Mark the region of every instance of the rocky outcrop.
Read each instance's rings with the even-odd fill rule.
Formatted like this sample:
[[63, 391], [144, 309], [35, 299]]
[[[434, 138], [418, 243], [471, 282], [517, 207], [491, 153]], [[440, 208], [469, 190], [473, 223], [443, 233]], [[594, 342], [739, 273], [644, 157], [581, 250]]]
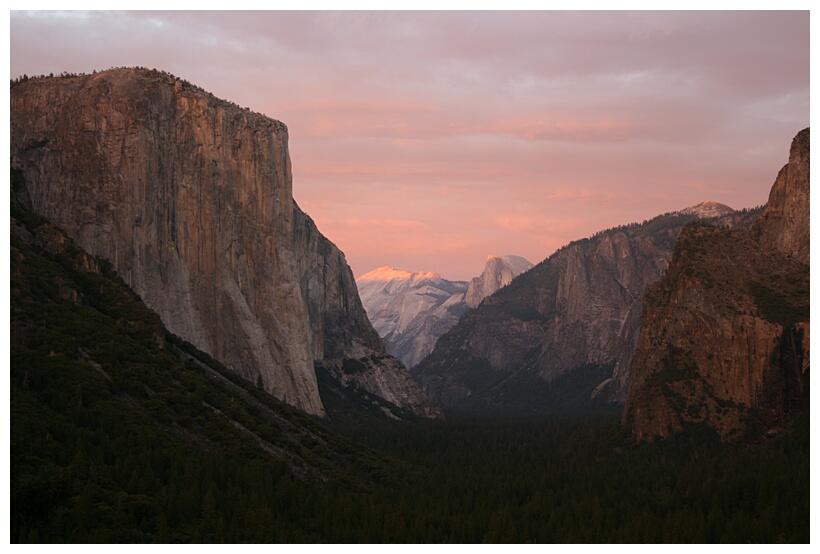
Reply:
[[[31, 79], [11, 85], [11, 166], [19, 171], [34, 209], [63, 229], [89, 253], [110, 260], [119, 275], [161, 318], [168, 329], [255, 382], [260, 377], [266, 389], [279, 398], [312, 414], [323, 414], [313, 362], [337, 361], [349, 356], [382, 358], [383, 346], [367, 320], [342, 253], [321, 235], [293, 201], [287, 128], [282, 123], [228, 103], [166, 73], [139, 69], [117, 69], [85, 76]], [[394, 376], [404, 389], [408, 376], [398, 363], [378, 366], [381, 391]], [[397, 393], [394, 401], [421, 414], [428, 406], [420, 393], [404, 398]]]
[[482, 275], [471, 280], [464, 300], [471, 309], [477, 307], [483, 299], [510, 283], [515, 277], [533, 267], [532, 263], [522, 257], [509, 255], [499, 257], [488, 256]]
[[789, 162], [781, 169], [771, 190], [767, 206], [762, 218], [756, 224], [755, 233], [762, 246], [775, 249], [793, 257], [806, 265], [810, 264], [810, 228], [809, 224], [810, 198], [810, 130], [807, 128], [795, 136], [790, 149]]
[[437, 339], [454, 325], [467, 309], [463, 298], [468, 286], [466, 282], [446, 280], [434, 272], [413, 273], [385, 266], [362, 275], [356, 280], [362, 302], [373, 326], [384, 340], [388, 352], [402, 360], [408, 368], [412, 368], [432, 351]]
[[[571, 243], [511, 282], [464, 316], [454, 328], [440, 338], [432, 354], [410, 371], [434, 403], [457, 409], [468, 404], [474, 409], [492, 408], [516, 411], [526, 402], [528, 409], [539, 409], [539, 395], [546, 403], [550, 386], [560, 380], [590, 389], [566, 391], [584, 403], [592, 395], [620, 402], [625, 400], [629, 366], [638, 336], [644, 294], [648, 286], [660, 280], [668, 266], [676, 239], [684, 225], [698, 219], [698, 214], [677, 212], [663, 215], [640, 224], [632, 224], [602, 232], [590, 238]], [[722, 224], [743, 226], [752, 216], [745, 211], [732, 213], [716, 220]], [[596, 379], [570, 379], [568, 375], [579, 371]], [[539, 387], [545, 394], [533, 393]]]
[[704, 219], [727, 216], [735, 212], [732, 208], [724, 204], [712, 201], [706, 201], [680, 211], [680, 213], [690, 215], [697, 215], [700, 219]]
[[691, 224], [682, 232], [665, 279], [648, 290], [638, 346], [632, 362], [624, 418], [638, 441], [662, 438], [697, 424], [714, 430], [722, 440], [731, 441], [777, 432], [802, 410], [808, 395], [809, 347], [809, 268], [808, 264], [809, 216], [809, 129], [794, 138], [788, 165], [781, 170], [770, 195], [769, 205], [751, 230], [731, 230], [705, 225]]

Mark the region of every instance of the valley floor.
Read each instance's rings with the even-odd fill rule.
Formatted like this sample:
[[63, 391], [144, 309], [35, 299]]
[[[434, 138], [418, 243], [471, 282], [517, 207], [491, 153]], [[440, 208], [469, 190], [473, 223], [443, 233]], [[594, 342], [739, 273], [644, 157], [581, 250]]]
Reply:
[[395, 477], [382, 500], [387, 514], [381, 534], [367, 540], [426, 542], [548, 542], [571, 543], [632, 542], [809, 542], [809, 441], [807, 417], [774, 442], [751, 445], [726, 445], [696, 432], [674, 443], [632, 446], [617, 419], [604, 417], [595, 420], [529, 419], [462, 419], [451, 417], [449, 421], [408, 425], [394, 424], [356, 429], [350, 436], [410, 464], [410, 473]]
[[544, 416], [477, 418], [448, 414], [447, 421], [390, 421], [371, 398], [339, 386], [319, 373], [320, 388], [331, 422], [318, 421], [286, 405], [165, 330], [159, 318], [103, 266], [91, 273], [82, 269], [94, 262], [35, 215], [17, 210], [12, 243], [10, 393], [10, 541], [16, 543], [261, 542], [562, 543], [639, 542], [809, 542], [809, 417], [801, 416], [790, 429], [766, 443], [728, 446], [695, 429], [672, 442], [635, 446], [616, 413], [600, 410], [594, 418]]

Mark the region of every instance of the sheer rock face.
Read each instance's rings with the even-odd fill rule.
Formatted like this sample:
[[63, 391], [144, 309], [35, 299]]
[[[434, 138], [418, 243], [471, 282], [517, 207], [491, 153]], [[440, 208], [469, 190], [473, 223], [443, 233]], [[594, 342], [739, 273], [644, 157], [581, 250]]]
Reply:
[[311, 218], [294, 204], [295, 230], [295, 249], [299, 254], [297, 263], [300, 286], [306, 300], [311, 333], [311, 357], [315, 360], [357, 358], [374, 353], [383, 353], [384, 345], [369, 321], [360, 300], [353, 275], [341, 251], [320, 233]]
[[808, 392], [809, 348], [809, 287], [808, 242], [809, 141], [807, 129], [794, 138], [789, 164], [781, 171], [773, 187], [768, 208], [749, 231], [723, 229], [702, 225], [690, 225], [682, 232], [666, 277], [647, 292], [641, 333], [630, 371], [629, 389], [624, 417], [638, 440], [652, 440], [668, 436], [692, 424], [705, 424], [724, 440], [734, 441], [777, 431], [800, 412]]
[[473, 278], [469, 284], [464, 300], [471, 309], [477, 307], [483, 299], [510, 283], [515, 277], [533, 267], [532, 263], [521, 257], [512, 255], [500, 256], [502, 257], [489, 256], [482, 273], [479, 277]]
[[[314, 360], [369, 353], [383, 354], [383, 345], [365, 318], [345, 256], [319, 233], [293, 201], [287, 129], [282, 123], [238, 107], [164, 73], [137, 69], [116, 69], [88, 76], [33, 79], [14, 85], [11, 90], [11, 152], [13, 168], [21, 170], [34, 209], [63, 229], [91, 254], [110, 260], [118, 273], [162, 319], [169, 330], [222, 361], [250, 380], [261, 378], [266, 389], [279, 398], [312, 414], [324, 414], [314, 371]], [[420, 393], [413, 399], [396, 398], [399, 404], [419, 410]]]
[[781, 170], [771, 190], [767, 206], [763, 216], [757, 224], [755, 230], [762, 246], [775, 249], [792, 256], [808, 266], [810, 262], [809, 212], [810, 208], [810, 132], [808, 127], [795, 136], [790, 149], [789, 161]]

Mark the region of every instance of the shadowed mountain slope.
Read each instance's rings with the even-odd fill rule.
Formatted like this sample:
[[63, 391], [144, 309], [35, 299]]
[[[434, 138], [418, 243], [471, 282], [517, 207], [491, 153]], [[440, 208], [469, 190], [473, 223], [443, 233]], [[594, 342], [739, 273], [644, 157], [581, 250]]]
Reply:
[[666, 277], [648, 291], [644, 304], [643, 325], [630, 372], [629, 392], [624, 418], [639, 441], [661, 438], [695, 425], [707, 426], [726, 441], [753, 438], [778, 432], [808, 407], [809, 351], [809, 188], [809, 129], [805, 129], [793, 139], [788, 164], [779, 172], [764, 212], [750, 230], [732, 230], [693, 224], [683, 230]]
[[[644, 294], [648, 286], [660, 280], [669, 263], [677, 236], [685, 225], [700, 218], [698, 210], [665, 214], [639, 224], [632, 224], [600, 232], [592, 237], [573, 242], [517, 278], [463, 316], [457, 325], [439, 339], [433, 352], [410, 372], [433, 402], [451, 410], [522, 412], [578, 409], [614, 401], [620, 403], [625, 400], [629, 366], [638, 334]], [[757, 212], [744, 211], [730, 213], [710, 220], [725, 226], [748, 226]]]

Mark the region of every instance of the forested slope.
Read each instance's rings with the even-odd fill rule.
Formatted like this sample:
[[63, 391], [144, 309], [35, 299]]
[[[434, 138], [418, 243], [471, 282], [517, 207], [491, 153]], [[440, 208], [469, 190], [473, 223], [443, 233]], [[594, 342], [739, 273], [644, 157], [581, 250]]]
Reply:
[[371, 482], [385, 463], [384, 458], [338, 436], [304, 414], [279, 401], [165, 330], [159, 318], [102, 263], [76, 247], [61, 231], [15, 202], [12, 211], [11, 294], [11, 539], [15, 542], [249, 541], [312, 540], [315, 531], [306, 520], [292, 517], [301, 510], [312, 510], [311, 494], [341, 486], [348, 488]]
[[683, 437], [655, 445], [634, 445], [616, 417], [577, 419], [469, 419], [411, 423], [377, 418], [383, 408], [318, 374], [333, 430], [277, 400], [167, 332], [154, 314], [103, 265], [74, 246], [59, 230], [14, 203], [11, 245], [11, 542], [147, 542], [809, 542], [809, 428], [807, 415], [774, 441], [753, 445], [724, 445], [711, 436]]

